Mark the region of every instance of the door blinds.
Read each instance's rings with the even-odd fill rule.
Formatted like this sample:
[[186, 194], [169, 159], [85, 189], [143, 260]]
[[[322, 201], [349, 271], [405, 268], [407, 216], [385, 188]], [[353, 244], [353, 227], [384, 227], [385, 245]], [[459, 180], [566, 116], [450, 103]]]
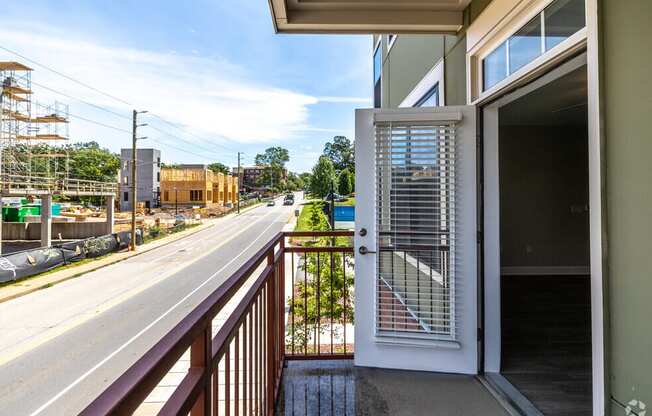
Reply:
[[376, 331], [378, 336], [455, 340], [455, 211], [455, 121], [376, 121], [375, 128], [376, 150], [377, 220], [378, 261], [376, 311]]

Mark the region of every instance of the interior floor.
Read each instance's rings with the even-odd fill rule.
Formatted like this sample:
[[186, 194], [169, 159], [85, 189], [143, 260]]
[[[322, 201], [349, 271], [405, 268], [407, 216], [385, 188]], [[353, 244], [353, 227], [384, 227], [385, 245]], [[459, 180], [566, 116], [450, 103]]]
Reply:
[[570, 416], [592, 415], [591, 380], [590, 283], [589, 276], [503, 276], [502, 281], [503, 336], [502, 351], [502, 375], [512, 384], [545, 415]]

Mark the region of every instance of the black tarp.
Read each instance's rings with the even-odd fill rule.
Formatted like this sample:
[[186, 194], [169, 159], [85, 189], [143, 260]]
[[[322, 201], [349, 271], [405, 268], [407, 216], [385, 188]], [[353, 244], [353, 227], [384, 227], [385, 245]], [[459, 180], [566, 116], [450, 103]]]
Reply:
[[[49, 248], [42, 248], [13, 253], [0, 257], [0, 283], [13, 281], [47, 271], [66, 264], [82, 260], [86, 258], [96, 258], [110, 253], [128, 248], [131, 236], [131, 232], [122, 232], [113, 234], [60, 244]], [[136, 233], [136, 245], [143, 244], [142, 232], [139, 228]]]
[[44, 248], [14, 253], [0, 257], [0, 283], [13, 281], [36, 274], [44, 272], [65, 264], [63, 250], [58, 248]]

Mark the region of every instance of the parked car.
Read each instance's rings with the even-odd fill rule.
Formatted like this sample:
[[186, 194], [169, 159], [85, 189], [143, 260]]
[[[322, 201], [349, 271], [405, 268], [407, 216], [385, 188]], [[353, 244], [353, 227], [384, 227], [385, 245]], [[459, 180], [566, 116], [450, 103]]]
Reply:
[[284, 200], [283, 205], [289, 206], [294, 205], [294, 199], [293, 197], [289, 198], [287, 196]]

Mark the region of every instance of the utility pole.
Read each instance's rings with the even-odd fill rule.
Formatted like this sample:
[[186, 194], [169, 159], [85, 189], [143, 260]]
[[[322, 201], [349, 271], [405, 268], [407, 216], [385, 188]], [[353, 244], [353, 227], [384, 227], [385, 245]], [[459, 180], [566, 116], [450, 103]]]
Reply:
[[131, 230], [130, 251], [136, 251], [136, 225], [137, 203], [137, 140], [147, 138], [145, 137], [137, 138], [137, 128], [145, 126], [148, 124], [137, 124], [137, 115], [139, 114], [146, 113], [146, 111], [140, 111], [133, 110], [132, 125], [132, 152], [131, 181], [132, 207]]
[[241, 183], [241, 179], [240, 181], [241, 175], [241, 152], [238, 152], [237, 157], [238, 155], [237, 176], [238, 185], [237, 200], [237, 213], [240, 214], [240, 201]]

